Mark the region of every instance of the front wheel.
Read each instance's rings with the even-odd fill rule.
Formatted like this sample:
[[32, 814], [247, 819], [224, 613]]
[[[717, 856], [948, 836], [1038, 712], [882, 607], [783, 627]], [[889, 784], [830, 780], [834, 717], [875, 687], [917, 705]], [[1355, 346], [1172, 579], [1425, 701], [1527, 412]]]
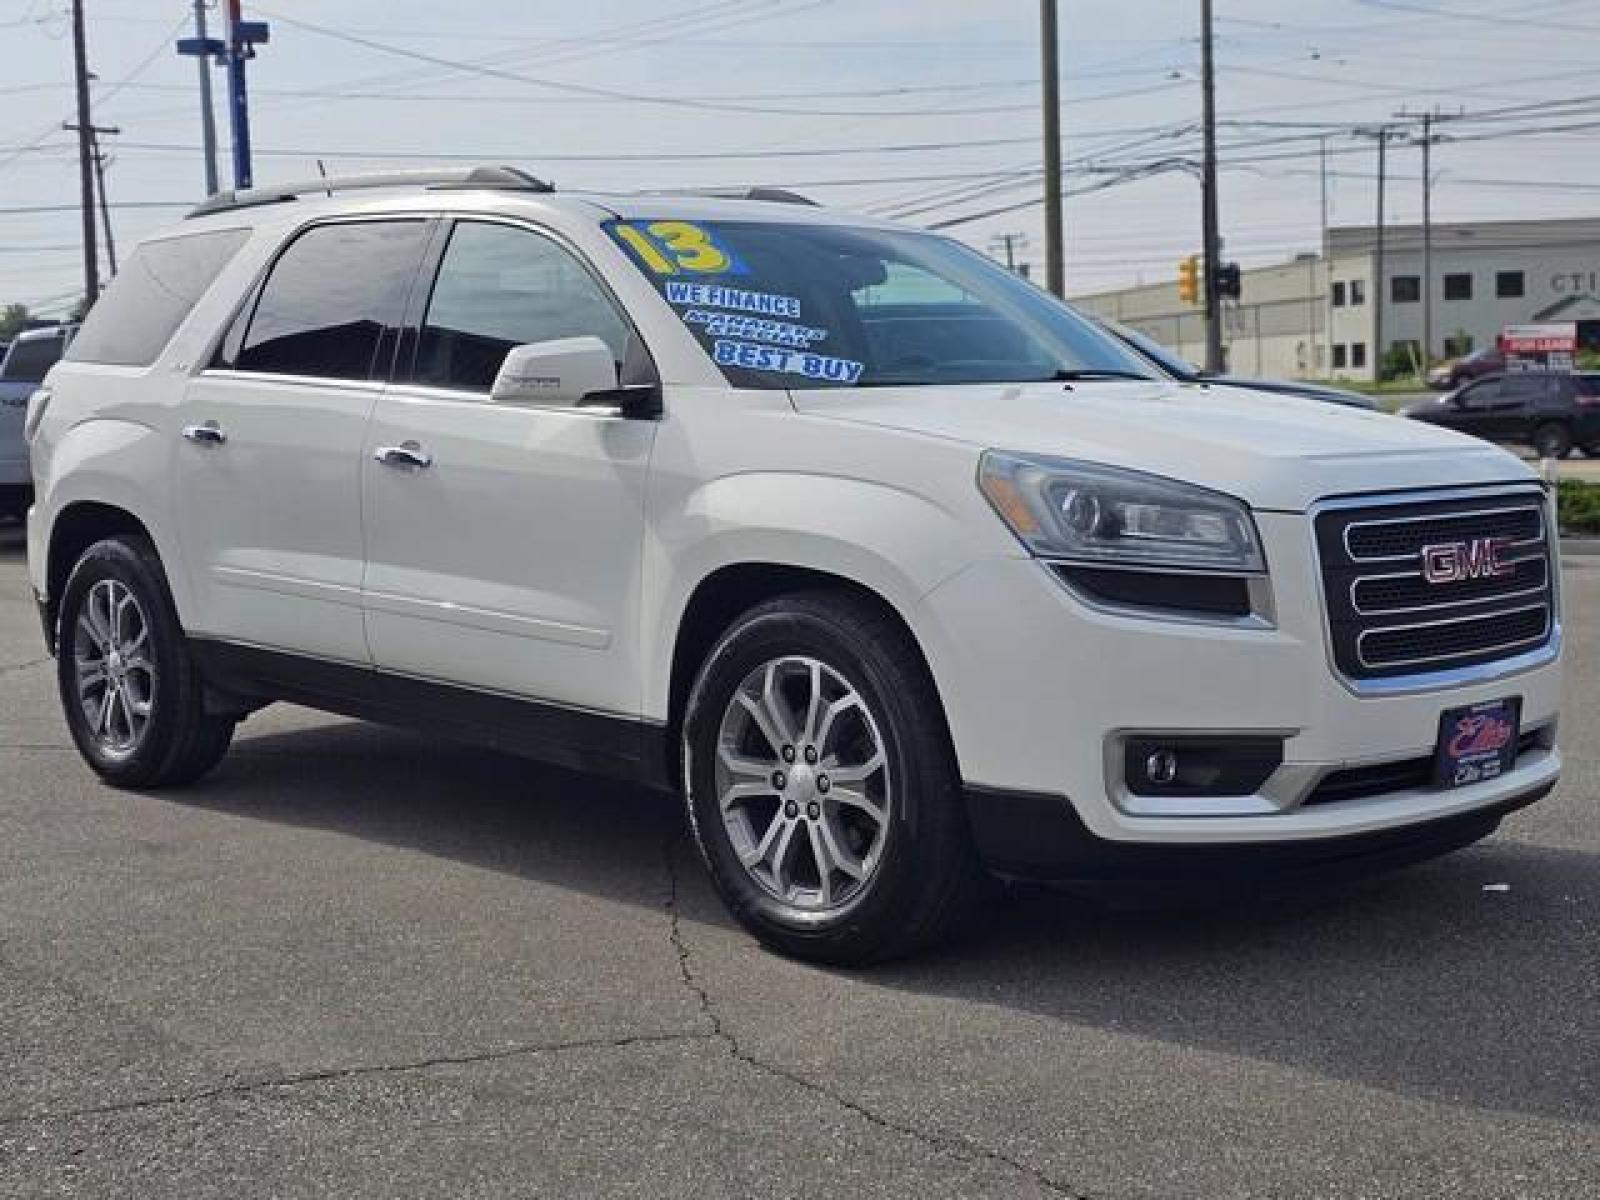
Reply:
[[746, 612], [723, 637], [700, 672], [689, 701], [684, 732], [686, 803], [698, 845], [722, 897], [736, 918], [765, 943], [785, 953], [815, 961], [857, 965], [903, 955], [943, 938], [970, 912], [984, 885], [965, 821], [958, 773], [934, 685], [913, 641], [894, 619], [853, 596], [818, 591], [781, 598]]
[[169, 787], [191, 783], [220, 762], [233, 736], [234, 718], [206, 713], [202, 685], [195, 669], [159, 561], [152, 547], [143, 538], [117, 537], [89, 546], [73, 568], [62, 594], [57, 654], [58, 687], [69, 731], [86, 762], [108, 782], [125, 787]]
[[1565, 459], [1570, 453], [1573, 445], [1571, 433], [1564, 425], [1552, 422], [1540, 426], [1535, 430], [1532, 440], [1532, 445], [1539, 458]]

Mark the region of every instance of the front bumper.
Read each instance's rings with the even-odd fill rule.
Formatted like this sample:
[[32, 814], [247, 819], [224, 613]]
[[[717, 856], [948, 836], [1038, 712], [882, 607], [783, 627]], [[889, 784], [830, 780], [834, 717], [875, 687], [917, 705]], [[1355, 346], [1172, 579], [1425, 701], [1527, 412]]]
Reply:
[[1493, 833], [1505, 816], [1542, 799], [1555, 785], [1551, 781], [1482, 808], [1376, 831], [1290, 842], [1262, 842], [1196, 846], [1108, 841], [1089, 833], [1071, 806], [1058, 796], [968, 788], [965, 795], [969, 821], [980, 856], [990, 871], [1005, 878], [1038, 882], [1155, 885], [1224, 882], [1242, 885], [1346, 879], [1409, 865], [1465, 847]]
[[[1307, 845], [1423, 827], [1457, 818], [1481, 825], [1484, 817], [1531, 801], [1556, 783], [1561, 763], [1554, 736], [1561, 691], [1560, 658], [1553, 652], [1493, 677], [1398, 694], [1359, 695], [1329, 665], [1320, 572], [1305, 515], [1257, 513], [1272, 579], [1274, 619], [1270, 627], [1227, 626], [1122, 615], [1085, 604], [1033, 559], [1007, 558], [975, 563], [925, 597], [920, 631], [941, 690], [977, 830], [1005, 823], [1006, 796], [1048, 797], [1080, 849], [1108, 846], [1184, 848]], [[1444, 791], [1426, 784], [1327, 803], [1304, 804], [1319, 782], [1335, 772], [1417, 759], [1432, 754], [1442, 710], [1506, 696], [1522, 697], [1522, 729], [1542, 732], [1512, 770], [1492, 781]], [[1283, 763], [1252, 795], [1168, 802], [1156, 812], [1122, 788], [1121, 738], [1136, 733], [1282, 736]], [[986, 856], [995, 861], [1003, 839], [987, 837]]]

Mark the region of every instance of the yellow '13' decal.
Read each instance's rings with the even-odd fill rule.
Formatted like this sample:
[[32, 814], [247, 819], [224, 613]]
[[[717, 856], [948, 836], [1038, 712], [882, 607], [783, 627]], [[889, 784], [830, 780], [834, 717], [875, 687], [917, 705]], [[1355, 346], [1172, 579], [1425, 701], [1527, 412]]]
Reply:
[[726, 271], [732, 265], [729, 257], [711, 238], [708, 232], [696, 225], [680, 221], [660, 221], [652, 223], [643, 231], [632, 225], [620, 224], [615, 227], [616, 235], [636, 252], [649, 269], [658, 274], [674, 274], [680, 271], [715, 274]]

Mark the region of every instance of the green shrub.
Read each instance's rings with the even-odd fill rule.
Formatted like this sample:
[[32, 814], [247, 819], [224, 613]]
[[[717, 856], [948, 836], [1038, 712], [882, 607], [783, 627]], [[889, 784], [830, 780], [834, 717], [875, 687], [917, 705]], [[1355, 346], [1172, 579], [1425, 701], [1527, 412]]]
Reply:
[[1560, 530], [1565, 534], [1600, 535], [1600, 485], [1576, 480], [1562, 480], [1559, 484], [1558, 502]]

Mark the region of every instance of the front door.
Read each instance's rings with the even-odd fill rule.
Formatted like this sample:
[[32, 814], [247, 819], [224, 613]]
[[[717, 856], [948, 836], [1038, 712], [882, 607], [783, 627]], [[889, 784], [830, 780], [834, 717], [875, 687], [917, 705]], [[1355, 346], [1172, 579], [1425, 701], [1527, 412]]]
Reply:
[[499, 404], [490, 401], [489, 388], [508, 349], [519, 344], [590, 334], [605, 341], [621, 364], [637, 336], [611, 297], [574, 253], [528, 226], [463, 220], [454, 226], [421, 315], [413, 367], [378, 401], [362, 456], [368, 552], [364, 586], [369, 644], [381, 670], [612, 715], [636, 717], [640, 709], [639, 600], [646, 478], [656, 424], [593, 412]]
[[1470, 384], [1455, 395], [1440, 423], [1481, 438], [1492, 439], [1505, 412], [1505, 405], [1502, 398], [1502, 378], [1492, 377]]
[[431, 226], [424, 220], [332, 222], [311, 227], [289, 243], [226, 337], [213, 363], [190, 382], [182, 404], [176, 516], [195, 603], [190, 633], [355, 664], [369, 663], [359, 596], [364, 557], [361, 518], [361, 455], [366, 428], [393, 356], [394, 340]]

